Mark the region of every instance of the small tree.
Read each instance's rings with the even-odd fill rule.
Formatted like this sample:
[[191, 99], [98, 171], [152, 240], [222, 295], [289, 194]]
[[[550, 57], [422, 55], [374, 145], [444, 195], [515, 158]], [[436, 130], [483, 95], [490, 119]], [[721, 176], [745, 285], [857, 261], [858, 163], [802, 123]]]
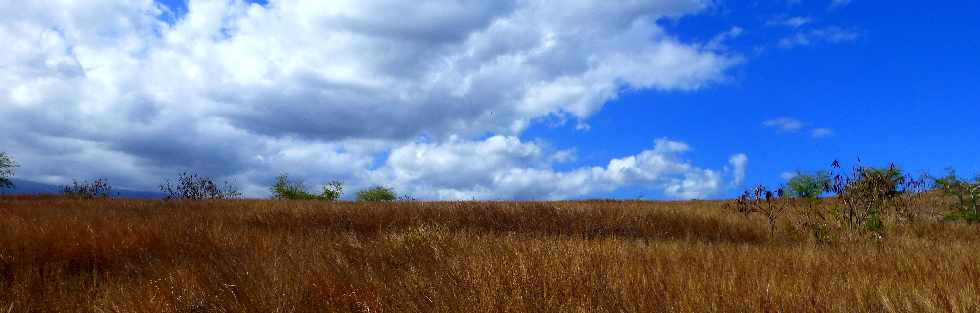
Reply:
[[821, 200], [820, 197], [829, 187], [830, 183], [830, 178], [828, 173], [824, 171], [819, 171], [812, 174], [807, 174], [799, 172], [787, 182], [787, 195], [793, 199], [788, 199], [790, 203], [798, 207], [800, 214], [799, 226], [803, 228], [811, 231], [815, 239], [819, 242], [825, 242], [829, 240], [829, 227], [825, 210], [820, 205]]
[[787, 186], [789, 196], [797, 198], [812, 199], [816, 199], [827, 189], [830, 184], [830, 178], [827, 172], [820, 171], [811, 175], [809, 174], [799, 173], [794, 177], [788, 181]]
[[973, 183], [967, 181], [959, 178], [953, 169], [948, 169], [947, 175], [943, 177], [933, 179], [935, 189], [941, 190], [945, 195], [954, 197], [958, 200], [954, 206], [956, 212], [947, 216], [948, 219], [963, 219], [972, 222], [980, 222], [980, 208], [978, 208], [978, 201], [980, 201], [980, 177], [977, 177]]
[[166, 200], [203, 200], [234, 199], [241, 198], [241, 194], [235, 186], [227, 182], [220, 185], [214, 182], [210, 177], [200, 176], [196, 174], [184, 172], [179, 174], [174, 183], [169, 180], [160, 185], [160, 190], [167, 194]]
[[323, 191], [317, 196], [306, 191], [306, 188], [302, 181], [294, 181], [289, 179], [287, 174], [284, 173], [276, 177], [276, 183], [270, 188], [274, 199], [303, 200], [317, 200], [336, 201], [343, 195], [343, 183], [338, 181], [332, 181], [323, 187]]
[[270, 188], [274, 199], [282, 199], [301, 200], [312, 199], [314, 196], [305, 191], [305, 187], [302, 182], [292, 181], [289, 179], [287, 174], [282, 174], [278, 176], [277, 175], [275, 184]]
[[9, 188], [15, 187], [9, 177], [14, 176], [14, 169], [20, 166], [9, 156], [9, 155], [3, 152], [0, 152], [0, 189]]
[[760, 185], [750, 190], [745, 191], [741, 196], [736, 199], [735, 206], [737, 212], [745, 214], [747, 218], [750, 214], [760, 214], [767, 218], [770, 228], [770, 238], [775, 234], [777, 220], [788, 206], [781, 199], [784, 195], [784, 189], [769, 190], [764, 186]]
[[362, 190], [357, 193], [357, 201], [364, 201], [375, 202], [384, 201], [382, 202], [395, 201], [397, 198], [397, 196], [393, 189], [388, 187], [382, 186], [377, 186]]
[[[892, 207], [898, 210], [894, 200], [904, 192], [903, 186], [907, 186], [908, 179], [897, 166], [891, 165], [885, 168], [878, 168], [866, 167], [859, 164], [853, 168], [851, 173], [841, 172], [835, 175], [827, 191], [833, 192], [844, 208], [843, 218], [849, 226], [862, 225], [866, 229], [879, 234], [884, 230], [884, 224], [880, 216], [887, 208]], [[835, 160], [832, 165], [835, 171], [841, 170], [840, 162]]]
[[91, 182], [83, 181], [84, 182], [73, 181], [72, 185], [67, 185], [63, 187], [63, 193], [65, 196], [84, 199], [105, 198], [112, 198], [112, 188], [107, 179], [102, 179], [97, 179]]
[[342, 182], [335, 180], [328, 183], [324, 186], [320, 196], [321, 200], [334, 201], [339, 200], [343, 194], [344, 186]]

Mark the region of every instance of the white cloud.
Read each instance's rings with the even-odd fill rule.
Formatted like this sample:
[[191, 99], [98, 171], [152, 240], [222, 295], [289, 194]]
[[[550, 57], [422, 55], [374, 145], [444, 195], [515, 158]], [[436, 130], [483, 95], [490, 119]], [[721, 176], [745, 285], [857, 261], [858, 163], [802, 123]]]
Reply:
[[808, 46], [821, 43], [827, 43], [834, 44], [854, 42], [861, 37], [860, 32], [852, 29], [847, 29], [835, 26], [832, 26], [805, 31], [801, 31], [789, 37], [784, 38], [779, 41], [779, 47], [787, 49], [802, 46]]
[[715, 36], [704, 45], [705, 49], [711, 51], [727, 50], [726, 43], [727, 42], [739, 37], [744, 33], [744, 29], [738, 26], [734, 26], [727, 31], [721, 33]]
[[743, 184], [748, 161], [747, 155], [743, 154], [736, 154], [731, 157], [729, 161], [729, 165], [731, 166], [732, 177], [733, 175], [732, 184], [735, 186], [739, 186]]
[[769, 26], [781, 26], [793, 28], [799, 28], [803, 26], [814, 22], [814, 18], [799, 16], [794, 16], [790, 17], [782, 16], [771, 19], [765, 23]]
[[546, 198], [557, 199], [588, 195], [597, 192], [607, 192], [629, 185], [640, 186], [660, 192], [672, 198], [705, 198], [719, 193], [734, 185], [741, 185], [748, 159], [743, 153], [732, 156], [728, 168], [713, 170], [697, 167], [680, 157], [690, 149], [685, 143], [663, 139], [657, 140], [653, 149], [643, 151], [638, 154], [610, 160], [606, 166], [583, 167], [565, 171], [557, 171], [551, 168], [550, 154], [537, 144], [522, 142], [515, 137], [495, 136], [482, 141], [465, 141], [453, 140], [437, 144], [411, 144], [394, 149], [383, 167], [370, 172], [370, 180], [380, 184], [392, 184], [398, 189], [426, 198], [457, 199], [515, 198], [520, 199]]
[[780, 177], [785, 180], [788, 181], [794, 178], [799, 175], [798, 172], [785, 172], [781, 173]]
[[[793, 133], [797, 133], [805, 129], [809, 128], [807, 123], [791, 117], [779, 117], [763, 122], [763, 126], [776, 129], [782, 132]], [[829, 128], [818, 127], [807, 130], [813, 138], [823, 138], [831, 136], [834, 134], [833, 130]]]
[[811, 133], [812, 137], [817, 138], [823, 138], [831, 136], [834, 134], [833, 130], [828, 128], [816, 128], [811, 131]]
[[763, 124], [764, 126], [777, 129], [781, 131], [788, 132], [796, 132], [802, 129], [806, 125], [798, 119], [787, 117], [780, 117], [765, 121]]
[[[660, 20], [695, 14], [707, 7], [709, 1], [681, 0], [617, 2], [580, 0], [556, 5], [546, 1], [272, 1], [265, 6], [237, 1], [189, 1], [187, 13], [173, 21], [161, 20], [170, 10], [150, 0], [124, 1], [81, 0], [77, 1], [11, 1], [0, 4], [2, 12], [17, 12], [0, 16], [0, 38], [9, 44], [0, 47], [0, 131], [19, 135], [0, 138], [0, 144], [24, 162], [22, 177], [79, 178], [108, 175], [124, 187], [151, 188], [161, 178], [184, 168], [238, 181], [254, 194], [279, 171], [286, 170], [308, 177], [341, 177], [358, 186], [376, 182], [380, 176], [415, 184], [424, 176], [431, 187], [412, 191], [439, 197], [457, 198], [454, 193], [504, 197], [522, 194], [502, 182], [535, 184], [534, 177], [552, 176], [559, 189], [540, 191], [547, 195], [564, 196], [602, 188], [580, 184], [602, 182], [591, 177], [591, 170], [563, 172], [547, 171], [549, 159], [541, 145], [514, 139], [536, 120], [551, 116], [576, 119], [579, 126], [625, 89], [695, 90], [725, 79], [725, 71], [739, 62], [739, 57], [695, 43], [683, 43], [656, 24]], [[688, 166], [689, 171], [671, 172], [684, 178], [656, 175], [657, 185], [673, 196], [705, 195], [716, 189], [720, 173]], [[452, 171], [468, 179], [432, 176], [465, 159], [509, 168], [489, 183], [481, 175], [490, 168], [468, 168], [469, 172]], [[431, 156], [430, 173], [402, 170], [401, 164], [415, 164], [408, 152]], [[574, 154], [552, 153], [551, 161], [571, 160]], [[475, 160], [465, 147], [486, 149]], [[432, 144], [412, 143], [419, 135], [432, 139]], [[494, 141], [477, 140], [487, 134], [499, 134]]]

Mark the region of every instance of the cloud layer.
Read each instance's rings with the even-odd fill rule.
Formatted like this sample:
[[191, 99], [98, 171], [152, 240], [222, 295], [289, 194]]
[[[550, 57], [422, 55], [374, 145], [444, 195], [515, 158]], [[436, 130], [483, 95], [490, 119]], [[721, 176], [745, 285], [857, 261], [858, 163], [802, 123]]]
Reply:
[[698, 13], [708, 7], [707, 1], [681, 0], [611, 2], [578, 0], [556, 6], [547, 1], [271, 1], [266, 6], [238, 1], [191, 1], [181, 16], [154, 1], [17, 1], [1, 4], [0, 35], [8, 44], [0, 47], [0, 130], [7, 134], [0, 143], [23, 162], [22, 176], [49, 182], [107, 175], [123, 187], [145, 187], [184, 168], [240, 182], [249, 194], [261, 195], [267, 182], [279, 171], [289, 171], [316, 182], [339, 177], [356, 186], [387, 183], [409, 193], [432, 198], [567, 198], [634, 185], [652, 186], [669, 196], [686, 198], [710, 196], [727, 187], [721, 176], [736, 178], [744, 171], [745, 155], [736, 156], [726, 170], [702, 169], [681, 158], [686, 144], [665, 140], [657, 141], [652, 149], [611, 161], [604, 167], [587, 167], [563, 172], [550, 169], [569, 152], [548, 150], [547, 145], [518, 139], [525, 129], [544, 117], [572, 118], [582, 124], [625, 89], [695, 90], [724, 79], [726, 70], [740, 62], [738, 57], [701, 44], [681, 42], [657, 25], [657, 21]]

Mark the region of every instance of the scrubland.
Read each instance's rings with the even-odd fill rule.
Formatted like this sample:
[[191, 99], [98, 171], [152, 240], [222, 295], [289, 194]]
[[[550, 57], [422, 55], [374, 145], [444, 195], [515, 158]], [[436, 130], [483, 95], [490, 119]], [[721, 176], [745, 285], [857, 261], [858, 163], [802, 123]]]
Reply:
[[765, 218], [737, 214], [722, 201], [656, 202], [628, 201], [536, 202], [409, 202], [369, 203], [259, 200], [165, 201], [109, 199], [82, 200], [62, 197], [0, 196], [0, 313], [13, 312], [980, 312], [980, 227], [962, 222], [946, 222], [925, 213], [913, 222], [893, 223], [873, 234], [859, 232], [818, 242], [797, 226], [793, 211], [780, 218], [774, 233]]

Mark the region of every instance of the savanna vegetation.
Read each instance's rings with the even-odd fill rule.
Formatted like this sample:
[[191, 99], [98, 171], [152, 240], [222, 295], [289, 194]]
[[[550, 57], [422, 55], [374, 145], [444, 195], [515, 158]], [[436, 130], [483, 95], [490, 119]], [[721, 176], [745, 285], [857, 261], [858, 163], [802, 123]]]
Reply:
[[[734, 201], [645, 202], [641, 201], [501, 202], [447, 202], [399, 201], [388, 187], [366, 189], [385, 194], [379, 201], [327, 201], [322, 197], [278, 197], [272, 200], [245, 200], [233, 195], [209, 196], [209, 190], [229, 191], [198, 176], [182, 175], [170, 186], [174, 193], [168, 201], [117, 199], [100, 196], [0, 196], [0, 312], [980, 312], [980, 228], [974, 223], [976, 183], [951, 174], [938, 178], [908, 176], [895, 166], [842, 168], [836, 161], [831, 171], [799, 174], [783, 188], [754, 187]], [[303, 185], [284, 176], [275, 186], [309, 194]]]
[[273, 199], [286, 200], [315, 200], [334, 201], [339, 200], [343, 193], [343, 183], [339, 181], [332, 181], [325, 185], [320, 194], [314, 194], [307, 191], [307, 188], [302, 181], [292, 180], [288, 177], [288, 174], [283, 174], [277, 176], [274, 184], [270, 189]]
[[4, 152], [0, 152], [0, 190], [13, 187], [13, 184], [9, 178], [15, 173], [13, 170], [19, 166], [14, 159]]
[[375, 186], [364, 190], [360, 191], [356, 194], [358, 202], [359, 201], [380, 202], [395, 201], [397, 198], [395, 191], [391, 188], [383, 186]]

